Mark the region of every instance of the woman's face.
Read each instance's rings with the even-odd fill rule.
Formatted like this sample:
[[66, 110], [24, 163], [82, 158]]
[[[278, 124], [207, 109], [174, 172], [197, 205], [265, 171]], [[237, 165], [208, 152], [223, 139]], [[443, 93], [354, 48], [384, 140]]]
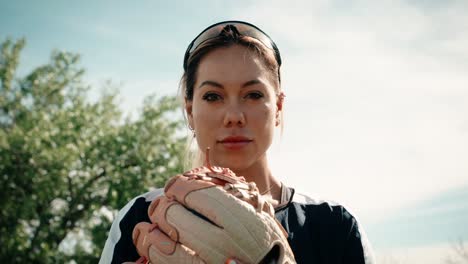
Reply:
[[279, 115], [283, 103], [277, 99], [274, 77], [266, 68], [262, 59], [245, 47], [238, 45], [233, 45], [225, 48], [219, 48], [208, 53], [201, 61], [197, 73], [196, 82], [194, 86], [194, 95], [192, 101], [186, 101], [186, 109], [190, 126], [196, 131], [197, 144], [206, 155], [206, 148], [210, 146], [210, 162], [215, 165], [230, 168], [235, 171], [241, 171], [247, 169], [259, 161], [266, 161], [266, 152], [272, 142], [275, 126], [279, 125]]

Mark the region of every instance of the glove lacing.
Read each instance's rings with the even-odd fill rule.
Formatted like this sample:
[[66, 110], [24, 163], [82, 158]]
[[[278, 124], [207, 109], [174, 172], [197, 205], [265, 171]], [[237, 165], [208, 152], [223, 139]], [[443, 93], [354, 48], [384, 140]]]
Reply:
[[214, 178], [218, 179], [225, 183], [223, 189], [238, 198], [252, 205], [258, 213], [264, 211], [274, 217], [273, 203], [274, 204], [278, 203], [270, 196], [263, 196], [254, 182], [246, 182], [245, 178], [241, 176], [237, 176], [233, 171], [228, 168], [224, 168], [211, 165], [209, 161], [209, 152], [210, 148], [207, 147], [205, 161], [206, 165], [201, 167], [195, 168], [183, 174], [191, 180], [199, 179], [209, 181]]

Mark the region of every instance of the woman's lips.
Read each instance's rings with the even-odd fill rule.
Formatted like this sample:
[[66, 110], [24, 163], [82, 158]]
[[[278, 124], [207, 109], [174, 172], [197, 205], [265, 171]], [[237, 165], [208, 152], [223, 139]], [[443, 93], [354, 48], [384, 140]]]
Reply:
[[228, 149], [240, 149], [246, 146], [254, 140], [244, 137], [240, 136], [229, 136], [231, 137], [227, 137], [217, 142], [219, 143], [223, 146]]

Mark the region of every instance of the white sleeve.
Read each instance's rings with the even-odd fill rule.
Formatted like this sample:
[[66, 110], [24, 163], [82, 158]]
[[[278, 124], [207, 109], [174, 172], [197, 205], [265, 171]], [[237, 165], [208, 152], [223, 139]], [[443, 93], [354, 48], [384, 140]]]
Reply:
[[126, 205], [120, 210], [113, 222], [107, 239], [100, 259], [99, 264], [110, 264], [112, 260], [115, 246], [119, 240], [121, 236], [121, 231], [119, 225], [124, 216], [125, 216], [134, 203], [138, 197], [137, 197], [133, 199]]
[[109, 264], [113, 261], [115, 247], [121, 238], [122, 234], [120, 227], [120, 224], [122, 220], [127, 214], [134, 204], [135, 204], [136, 200], [143, 197], [148, 202], [152, 201], [164, 193], [164, 189], [156, 189], [142, 195], [138, 196], [133, 199], [122, 208], [117, 215], [112, 224], [110, 231], [100, 258], [99, 264]]

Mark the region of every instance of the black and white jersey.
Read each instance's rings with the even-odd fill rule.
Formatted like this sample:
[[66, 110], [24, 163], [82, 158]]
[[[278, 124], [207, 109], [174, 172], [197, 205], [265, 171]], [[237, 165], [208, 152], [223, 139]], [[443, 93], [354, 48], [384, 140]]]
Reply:
[[[364, 232], [354, 216], [341, 205], [312, 199], [307, 196], [295, 193], [295, 189], [282, 185], [282, 194], [280, 203], [275, 209], [275, 215], [288, 234], [288, 241], [294, 253], [297, 263], [317, 264], [321, 263], [326, 264], [367, 264], [374, 263], [372, 252]], [[143, 221], [150, 222], [147, 211], [149, 205], [154, 199], [163, 194], [163, 189], [158, 189], [137, 197], [128, 203], [119, 213], [113, 223], [99, 263], [119, 263], [138, 260], [139, 256], [132, 240], [132, 232], [135, 225]]]

